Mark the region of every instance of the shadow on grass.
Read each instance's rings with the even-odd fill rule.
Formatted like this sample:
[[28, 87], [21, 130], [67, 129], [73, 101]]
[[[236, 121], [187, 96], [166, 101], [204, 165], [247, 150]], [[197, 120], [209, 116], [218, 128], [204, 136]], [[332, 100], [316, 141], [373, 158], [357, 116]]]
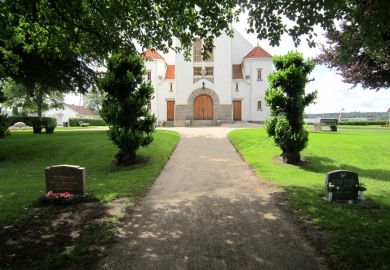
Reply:
[[336, 161], [330, 158], [326, 157], [315, 156], [311, 156], [307, 158], [308, 162], [300, 166], [302, 170], [318, 173], [323, 173], [325, 174], [330, 171], [337, 170], [347, 170], [355, 172], [361, 177], [372, 178], [381, 181], [386, 181], [384, 182], [390, 181], [390, 170], [366, 169], [362, 169], [358, 167], [347, 164], [342, 164], [335, 166]]
[[3, 228], [0, 232], [0, 265], [6, 269], [54, 269], [64, 269], [77, 263], [79, 268], [88, 269], [94, 264], [94, 259], [100, 255], [101, 247], [106, 245], [110, 239], [111, 235], [108, 224], [106, 220], [110, 215], [108, 206], [91, 198], [76, 204], [66, 205], [36, 205], [30, 209], [34, 212], [34, 216], [29, 220], [25, 220]]
[[[389, 255], [390, 253], [390, 239], [385, 235], [390, 235], [390, 205], [377, 205], [375, 197], [369, 197], [367, 201], [362, 205], [338, 204], [324, 200], [324, 191], [320, 189], [313, 189], [294, 186], [286, 187], [286, 195], [289, 199], [290, 204], [302, 215], [310, 220], [314, 221], [315, 225], [325, 229], [329, 237], [327, 248], [327, 252], [337, 256], [342, 262], [330, 261], [330, 269], [389, 269], [390, 265]], [[316, 235], [312, 235], [315, 240]]]

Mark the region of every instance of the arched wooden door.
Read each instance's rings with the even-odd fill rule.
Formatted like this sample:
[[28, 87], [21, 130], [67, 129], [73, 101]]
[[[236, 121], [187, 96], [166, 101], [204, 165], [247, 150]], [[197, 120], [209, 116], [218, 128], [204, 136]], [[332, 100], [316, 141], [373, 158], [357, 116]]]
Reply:
[[194, 119], [197, 120], [213, 120], [213, 102], [210, 96], [206, 95], [200, 95], [195, 99], [194, 104]]

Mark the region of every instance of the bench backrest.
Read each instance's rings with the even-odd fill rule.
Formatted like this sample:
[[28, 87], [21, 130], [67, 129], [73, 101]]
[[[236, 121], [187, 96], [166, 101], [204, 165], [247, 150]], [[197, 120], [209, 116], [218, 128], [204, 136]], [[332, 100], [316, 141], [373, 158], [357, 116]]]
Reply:
[[325, 118], [321, 118], [320, 121], [320, 123], [335, 124], [339, 123], [338, 122], [338, 119]]

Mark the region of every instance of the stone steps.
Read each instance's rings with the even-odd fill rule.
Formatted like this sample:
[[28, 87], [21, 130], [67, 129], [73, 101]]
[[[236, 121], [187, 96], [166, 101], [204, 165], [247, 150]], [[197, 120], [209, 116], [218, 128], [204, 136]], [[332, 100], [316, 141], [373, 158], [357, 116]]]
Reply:
[[174, 127], [175, 125], [174, 126], [174, 121], [164, 121], [163, 126], [166, 127]]
[[217, 121], [213, 120], [192, 120], [191, 122], [191, 126], [217, 126]]

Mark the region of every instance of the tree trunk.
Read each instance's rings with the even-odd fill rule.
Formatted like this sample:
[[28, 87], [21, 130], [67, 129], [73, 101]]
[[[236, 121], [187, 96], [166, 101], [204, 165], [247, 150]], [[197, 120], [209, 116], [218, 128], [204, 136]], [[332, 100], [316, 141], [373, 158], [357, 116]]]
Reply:
[[282, 155], [284, 163], [291, 164], [295, 165], [300, 164], [301, 159], [300, 152], [283, 152]]
[[[37, 108], [37, 112], [39, 120], [42, 121], [42, 112], [43, 96], [43, 92], [41, 88], [40, 87], [37, 93], [36, 100]], [[34, 86], [37, 87], [39, 86]]]
[[135, 150], [130, 152], [125, 152], [121, 150], [115, 155], [116, 161], [116, 165], [119, 166], [128, 166], [133, 164], [136, 163], [136, 152]]
[[39, 103], [37, 105], [37, 111], [38, 117], [41, 122], [42, 119], [42, 105], [43, 104]]

